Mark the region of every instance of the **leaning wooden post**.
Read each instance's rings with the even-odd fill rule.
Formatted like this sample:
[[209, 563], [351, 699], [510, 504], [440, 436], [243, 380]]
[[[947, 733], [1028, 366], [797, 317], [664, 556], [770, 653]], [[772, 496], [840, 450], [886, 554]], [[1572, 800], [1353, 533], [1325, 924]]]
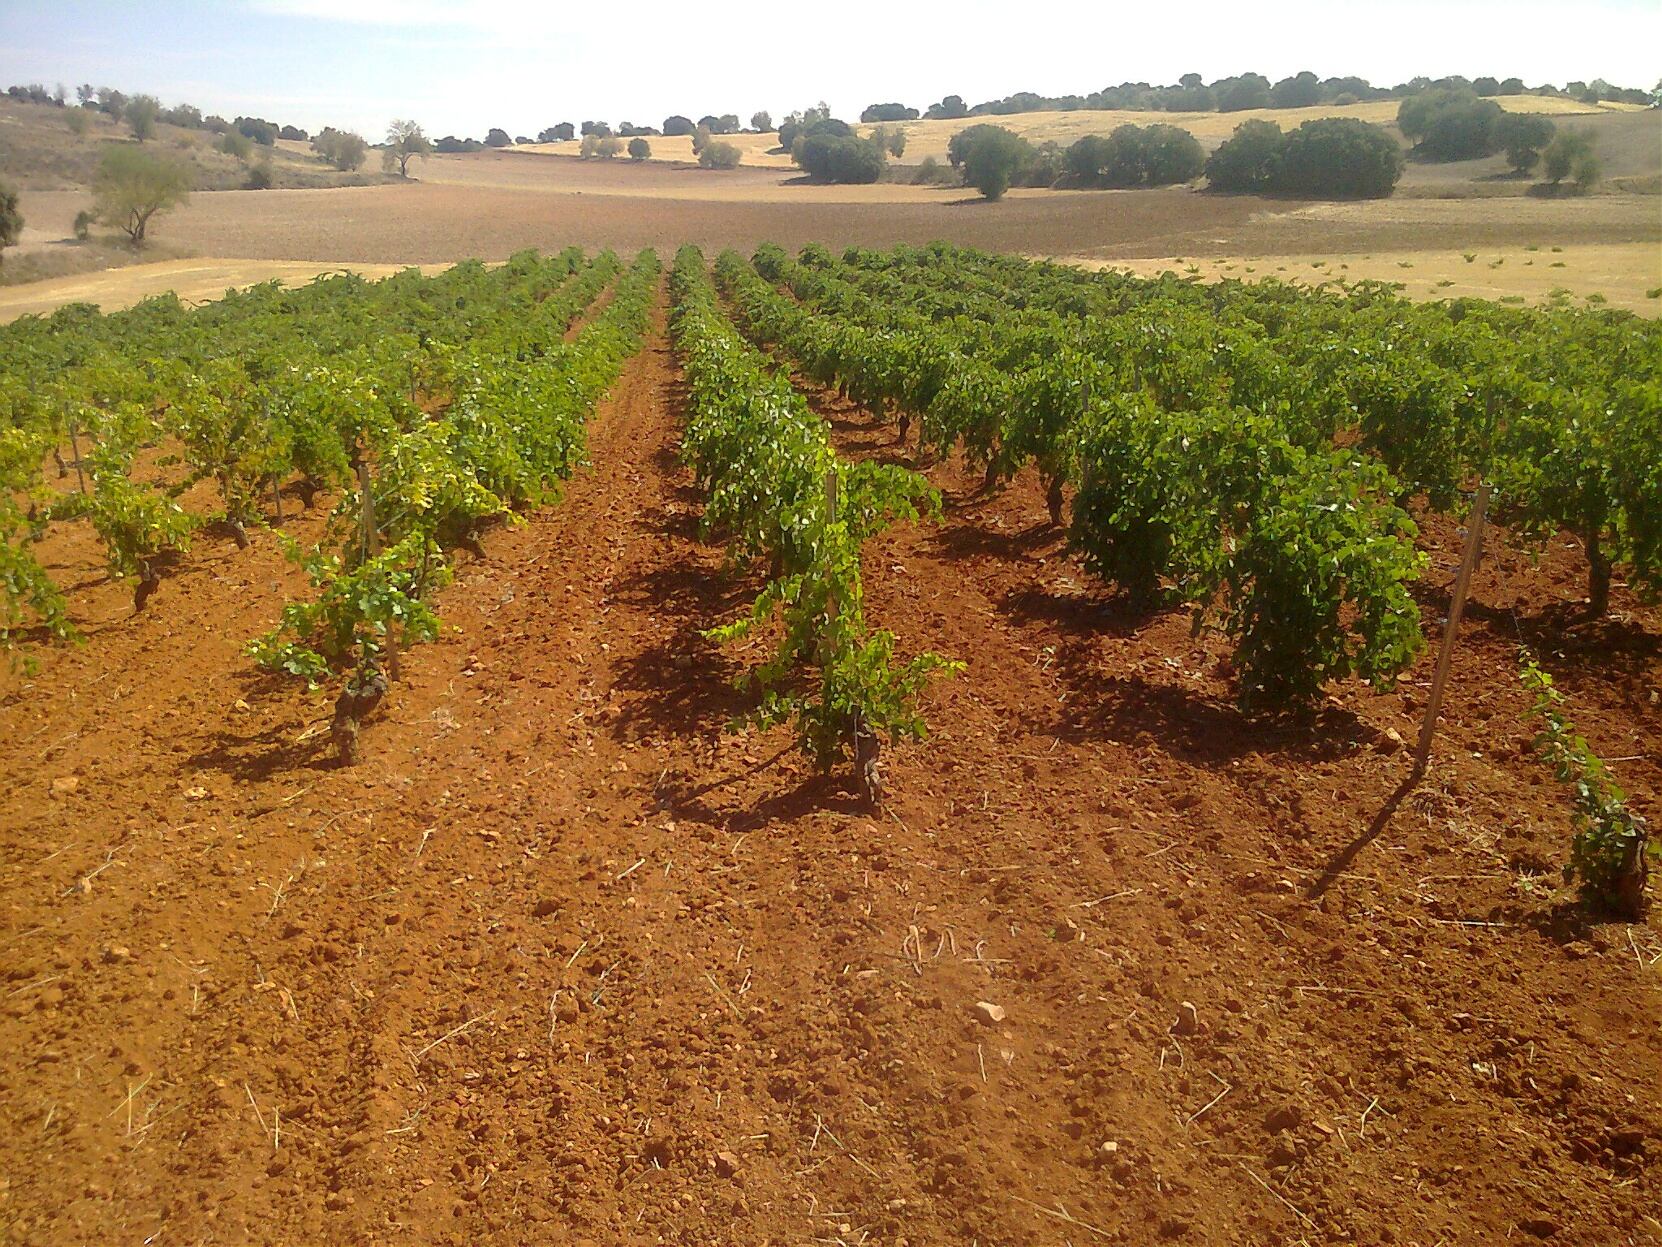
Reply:
[[1454, 644], [1466, 603], [1471, 579], [1481, 554], [1482, 538], [1490, 487], [1484, 482], [1479, 485], [1468, 520], [1468, 530], [1461, 564], [1455, 584], [1441, 648], [1415, 756], [1414, 775], [1422, 775], [1428, 764], [1429, 754], [1445, 693]]
[[80, 493], [84, 496], [87, 492], [85, 479], [78, 442], [78, 431], [76, 421], [72, 418], [69, 422], [69, 431]]
[[[380, 554], [380, 542], [374, 516], [374, 507], [367, 464], [360, 457], [357, 468], [362, 507], [361, 517], [364, 557], [366, 561]], [[387, 631], [388, 676], [394, 683], [400, 679], [397, 639], [393, 623], [389, 621]]]

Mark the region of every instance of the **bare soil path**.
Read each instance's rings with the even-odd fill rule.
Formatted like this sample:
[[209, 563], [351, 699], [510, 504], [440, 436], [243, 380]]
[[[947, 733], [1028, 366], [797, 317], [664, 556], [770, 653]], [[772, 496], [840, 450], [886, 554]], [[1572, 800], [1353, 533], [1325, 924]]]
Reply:
[[[1527, 730], [1497, 662], [1574, 576], [1571, 552], [1550, 550], [1537, 580], [1507, 551], [1485, 570], [1432, 783], [1361, 841], [1407, 764], [1385, 732], [1412, 726], [1418, 691], [1343, 694], [1314, 734], [1262, 729], [1233, 712], [1218, 648], [1175, 617], [1133, 618], [1068, 560], [1031, 481], [986, 498], [954, 463], [932, 469], [949, 502], [941, 523], [892, 529], [867, 547], [867, 613], [909, 653], [928, 646], [971, 663], [928, 696], [933, 740], [888, 755], [891, 805], [874, 814], [800, 762], [787, 736], [722, 733], [747, 702], [730, 680], [754, 654], [713, 650], [696, 632], [741, 610], [755, 587], [698, 538], [699, 499], [674, 454], [682, 403], [675, 361], [659, 331], [593, 421], [588, 467], [556, 506], [489, 535], [439, 604], [455, 633], [406, 655], [406, 677], [365, 732], [366, 764], [345, 772], [325, 764], [327, 703], [255, 676], [237, 649], [297, 586], [267, 539], [243, 553], [205, 541], [136, 619], [73, 531], [44, 547], [97, 635], [0, 690], [0, 1222], [17, 1243], [863, 1244], [1499, 1241], [1525, 1233], [1572, 1245], [1653, 1241], [1662, 1064], [1656, 930], [1586, 925], [1516, 890], [1519, 873], [1562, 852], [1561, 800], [1519, 748]], [[1581, 723], [1607, 756], [1650, 755], [1662, 733], [1657, 617], [1618, 595], [1619, 618], [1597, 636], [1561, 636], [1551, 658]], [[906, 457], [869, 413], [815, 394], [845, 454]], [[1651, 756], [1620, 771], [1636, 790], [1657, 791], [1662, 766]]]

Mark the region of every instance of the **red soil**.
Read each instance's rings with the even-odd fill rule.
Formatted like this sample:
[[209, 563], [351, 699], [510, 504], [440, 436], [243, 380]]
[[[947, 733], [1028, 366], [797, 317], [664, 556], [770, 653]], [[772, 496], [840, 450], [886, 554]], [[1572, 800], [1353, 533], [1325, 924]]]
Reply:
[[[1568, 841], [1566, 798], [1529, 754], [1512, 653], [1520, 634], [1541, 648], [1580, 726], [1655, 820], [1662, 783], [1662, 619], [1618, 591], [1611, 621], [1565, 628], [1579, 556], [1555, 543], [1537, 566], [1498, 540], [1479, 577], [1430, 778], [1395, 798], [1431, 659], [1393, 694], [1342, 688], [1313, 731], [1260, 727], [1234, 712], [1215, 639], [1191, 639], [1185, 618], [1131, 616], [1067, 557], [1029, 480], [986, 499], [951, 465], [942, 522], [891, 530], [866, 551], [867, 614], [911, 650], [929, 646], [971, 665], [928, 697], [933, 740], [888, 753], [889, 808], [869, 815], [839, 779], [813, 775], [784, 737], [722, 734], [747, 700], [728, 683], [750, 655], [712, 650], [695, 630], [732, 616], [754, 588], [697, 536], [698, 498], [676, 460], [678, 372], [659, 334], [594, 421], [591, 467], [552, 509], [490, 535], [439, 603], [455, 634], [411, 652], [353, 771], [327, 764], [327, 702], [256, 675], [238, 650], [299, 587], [268, 536], [246, 551], [206, 538], [137, 618], [81, 531], [56, 532], [44, 549], [92, 634], [84, 648], [45, 651], [40, 676], [0, 686], [0, 949], [0, 1226], [16, 1243], [898, 1243], [1657, 1242], [1662, 1066], [1656, 926], [1596, 923], [1544, 893]], [[892, 431], [829, 403], [846, 453], [889, 453]], [[1457, 534], [1432, 523], [1427, 627], [1444, 604]]]

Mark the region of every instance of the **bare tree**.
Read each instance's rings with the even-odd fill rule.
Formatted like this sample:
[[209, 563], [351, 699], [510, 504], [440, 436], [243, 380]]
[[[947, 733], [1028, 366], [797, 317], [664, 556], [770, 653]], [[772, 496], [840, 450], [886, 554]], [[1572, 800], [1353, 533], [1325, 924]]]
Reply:
[[384, 168], [390, 173], [396, 165], [397, 174], [402, 178], [408, 178], [407, 168], [411, 158], [424, 157], [432, 153], [432, 145], [419, 124], [409, 120], [394, 120], [389, 124], [386, 147], [383, 158]]

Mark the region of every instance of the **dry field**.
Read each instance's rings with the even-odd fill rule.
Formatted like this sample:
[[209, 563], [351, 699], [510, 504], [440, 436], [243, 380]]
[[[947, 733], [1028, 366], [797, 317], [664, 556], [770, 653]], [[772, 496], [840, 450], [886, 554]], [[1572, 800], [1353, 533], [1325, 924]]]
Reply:
[[[185, 298], [205, 298], [226, 286], [276, 275], [298, 281], [321, 269], [441, 264], [470, 256], [500, 260], [521, 247], [672, 248], [683, 241], [748, 250], [763, 241], [878, 246], [945, 239], [991, 249], [1155, 268], [1202, 260], [1201, 272], [1357, 277], [1401, 281], [1414, 296], [1476, 295], [1541, 300], [1560, 287], [1651, 315], [1662, 309], [1647, 293], [1662, 283], [1662, 196], [1620, 192], [1563, 200], [1534, 198], [1481, 163], [1410, 167], [1404, 191], [1387, 201], [1335, 204], [1210, 195], [1187, 189], [1126, 192], [1015, 190], [1000, 205], [985, 204], [970, 191], [905, 185], [813, 186], [778, 166], [713, 172], [662, 161], [577, 161], [522, 149], [428, 158], [415, 166], [419, 181], [319, 190], [205, 191], [155, 224], [153, 254], [171, 263], [0, 289], [0, 319], [82, 298], [115, 308], [183, 281]], [[74, 215], [89, 203], [85, 190], [24, 190], [25, 241], [7, 262], [13, 273], [62, 273], [132, 262], [131, 252], [109, 245], [81, 249], [68, 240]], [[1596, 125], [1609, 172], [1640, 181], [1662, 170], [1656, 113], [1588, 109], [1560, 100], [1517, 97], [1506, 104], [1547, 110]], [[1149, 116], [1081, 112], [994, 119], [1061, 139]], [[919, 122], [910, 161], [963, 123]], [[1235, 124], [1245, 114], [1199, 114], [1195, 122]], [[305, 161], [298, 144], [279, 144], [280, 160]], [[772, 136], [736, 136], [756, 147]], [[1395, 109], [1390, 101], [1354, 109]], [[214, 257], [177, 267], [189, 255]]]
[[1652, 316], [1662, 313], [1662, 279], [1662, 249], [1654, 244], [1594, 244], [1564, 248], [1508, 247], [1482, 252], [1443, 249], [1383, 254], [1342, 253], [1326, 256], [1166, 257], [1115, 261], [1075, 260], [1088, 267], [1117, 269], [1147, 276], [1169, 271], [1206, 281], [1223, 279], [1258, 280], [1270, 278], [1311, 286], [1332, 282], [1379, 281], [1400, 284], [1404, 295], [1416, 299], [1471, 297], [1540, 304], [1564, 299], [1571, 304], [1600, 304]]

